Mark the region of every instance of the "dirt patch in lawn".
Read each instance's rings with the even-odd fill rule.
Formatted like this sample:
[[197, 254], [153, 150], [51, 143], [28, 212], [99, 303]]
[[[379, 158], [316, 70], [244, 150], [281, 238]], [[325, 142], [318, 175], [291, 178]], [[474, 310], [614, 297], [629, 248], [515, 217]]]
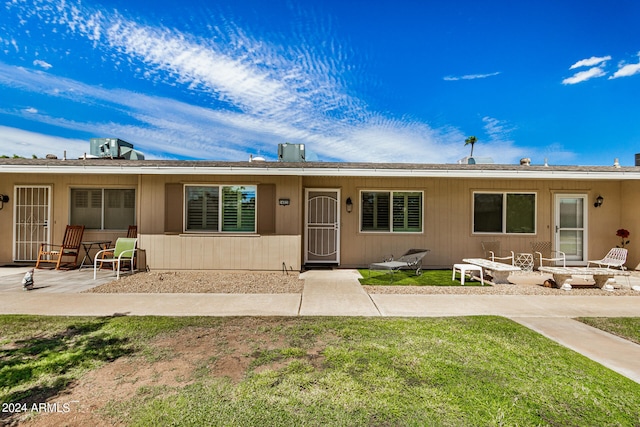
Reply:
[[[183, 328], [178, 332], [158, 337], [133, 356], [122, 357], [87, 373], [56, 396], [47, 400], [50, 410], [56, 405], [59, 410], [46, 412], [32, 412], [1, 421], [13, 426], [35, 426], [42, 427], [102, 425], [117, 426], [126, 425], [129, 420], [112, 408], [107, 410], [109, 403], [125, 402], [140, 395], [141, 391], [155, 389], [165, 396], [204, 377], [224, 377], [235, 383], [245, 378], [257, 357], [262, 352], [284, 347], [282, 334], [273, 332], [287, 323], [287, 319], [263, 318], [230, 318], [223, 321], [216, 327], [193, 327]], [[322, 361], [321, 351], [325, 343], [318, 343], [308, 350], [310, 359], [316, 365]], [[282, 359], [255, 367], [256, 372], [268, 369], [277, 369], [287, 364]]]

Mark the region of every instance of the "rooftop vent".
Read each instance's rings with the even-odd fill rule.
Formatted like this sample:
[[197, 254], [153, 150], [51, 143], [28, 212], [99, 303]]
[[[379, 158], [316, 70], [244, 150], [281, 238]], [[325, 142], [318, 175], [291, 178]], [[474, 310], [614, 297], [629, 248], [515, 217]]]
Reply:
[[100, 158], [112, 158], [132, 160], [144, 160], [144, 154], [133, 149], [134, 145], [118, 138], [90, 138], [90, 155]]
[[493, 158], [489, 157], [470, 157], [468, 156], [458, 160], [458, 164], [493, 164], [494, 162]]
[[255, 156], [255, 157], [251, 154], [250, 153], [249, 162], [264, 162], [267, 160], [263, 157], [259, 156]]

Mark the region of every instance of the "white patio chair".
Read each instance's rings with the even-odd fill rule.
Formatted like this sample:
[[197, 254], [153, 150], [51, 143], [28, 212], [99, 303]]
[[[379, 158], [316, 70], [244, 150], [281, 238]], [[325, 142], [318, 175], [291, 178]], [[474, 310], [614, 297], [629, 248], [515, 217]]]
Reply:
[[484, 252], [484, 257], [491, 260], [490, 261], [508, 263], [506, 264], [514, 265], [515, 259], [515, 255], [513, 251], [509, 251], [509, 255], [502, 254], [500, 248], [501, 244], [500, 241], [490, 241], [488, 242], [481, 242], [482, 247]]
[[551, 241], [537, 241], [535, 242], [531, 242], [531, 249], [535, 256], [539, 261], [539, 266], [537, 267], [543, 266], [545, 261], [549, 263], [554, 263], [556, 266], [559, 262], [562, 267], [566, 267], [566, 254], [561, 251], [556, 251], [552, 249]]
[[97, 252], [94, 258], [94, 280], [96, 280], [98, 267], [98, 263], [112, 263], [112, 270], [116, 271], [116, 277], [119, 278], [123, 262], [130, 262], [131, 270], [133, 273], [134, 269], [134, 259], [136, 250], [137, 238], [118, 238], [116, 241], [115, 248], [107, 249]]
[[587, 267], [591, 264], [595, 264], [601, 267], [612, 268], [619, 268], [625, 270], [624, 264], [626, 263], [627, 255], [628, 251], [624, 248], [620, 248], [616, 247], [611, 249], [603, 259], [597, 260], [589, 260]]

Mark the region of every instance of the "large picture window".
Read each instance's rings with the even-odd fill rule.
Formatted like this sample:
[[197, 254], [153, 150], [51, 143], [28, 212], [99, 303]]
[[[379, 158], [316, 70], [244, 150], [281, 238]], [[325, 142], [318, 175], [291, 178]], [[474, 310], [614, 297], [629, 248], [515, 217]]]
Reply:
[[256, 186], [220, 186], [190, 185], [185, 187], [185, 230], [196, 232], [256, 232]]
[[76, 225], [84, 225], [86, 229], [109, 230], [123, 230], [127, 229], [129, 225], [135, 225], [135, 189], [91, 188], [72, 188], [71, 192], [70, 223]]
[[477, 192], [473, 194], [473, 233], [511, 234], [534, 234], [536, 231], [536, 197], [535, 193], [483, 193]]
[[360, 200], [361, 204], [361, 232], [394, 232], [398, 233], [403, 232], [407, 233], [418, 232], [422, 232], [423, 210], [423, 192], [389, 191], [362, 191]]

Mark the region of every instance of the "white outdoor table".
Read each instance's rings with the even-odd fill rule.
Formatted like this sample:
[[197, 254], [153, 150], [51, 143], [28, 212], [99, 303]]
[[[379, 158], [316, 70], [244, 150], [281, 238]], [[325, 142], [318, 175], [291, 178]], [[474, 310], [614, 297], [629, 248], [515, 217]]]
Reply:
[[539, 271], [552, 274], [554, 279], [559, 287], [570, 281], [573, 275], [592, 275], [596, 285], [599, 288], [603, 288], [607, 281], [615, 276], [629, 276], [629, 272], [625, 271], [605, 268], [577, 267], [548, 267], [540, 266]]
[[462, 261], [469, 264], [476, 265], [486, 269], [492, 272], [493, 279], [493, 283], [498, 284], [509, 284], [508, 276], [513, 272], [521, 271], [521, 268], [508, 264], [496, 262], [481, 258], [467, 258]]

